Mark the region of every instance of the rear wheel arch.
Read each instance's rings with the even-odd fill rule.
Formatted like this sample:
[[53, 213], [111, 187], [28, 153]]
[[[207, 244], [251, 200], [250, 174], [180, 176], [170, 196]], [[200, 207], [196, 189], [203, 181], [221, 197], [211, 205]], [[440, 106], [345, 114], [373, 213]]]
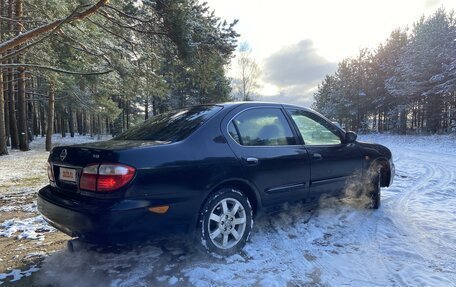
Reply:
[[230, 179], [222, 182], [217, 185], [205, 196], [204, 200], [201, 205], [200, 209], [202, 209], [212, 194], [224, 188], [232, 188], [244, 194], [248, 199], [252, 207], [253, 214], [254, 218], [262, 206], [260, 196], [256, 190], [251, 184], [244, 180], [240, 179]]

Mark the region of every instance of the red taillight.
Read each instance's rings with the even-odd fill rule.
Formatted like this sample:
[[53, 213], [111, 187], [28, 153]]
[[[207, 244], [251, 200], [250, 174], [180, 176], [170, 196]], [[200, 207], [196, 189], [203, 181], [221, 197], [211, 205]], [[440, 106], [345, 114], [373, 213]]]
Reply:
[[97, 191], [111, 191], [119, 188], [126, 185], [133, 177], [135, 173], [135, 169], [131, 167], [123, 165], [105, 164], [100, 165], [98, 174]]
[[135, 169], [129, 166], [117, 164], [103, 164], [99, 165], [98, 164], [94, 165], [91, 165], [84, 168], [81, 176], [80, 183], [80, 189], [103, 192], [107, 192], [116, 190], [124, 186], [130, 182], [134, 176], [135, 172]]

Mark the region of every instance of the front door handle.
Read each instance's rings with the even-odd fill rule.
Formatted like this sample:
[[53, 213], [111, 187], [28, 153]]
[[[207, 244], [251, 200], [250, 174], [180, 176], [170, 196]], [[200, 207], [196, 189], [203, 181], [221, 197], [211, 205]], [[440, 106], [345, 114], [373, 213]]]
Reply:
[[312, 156], [313, 159], [316, 160], [322, 160], [323, 158], [321, 154], [317, 153], [313, 153]]
[[246, 157], [248, 158], [244, 158], [244, 161], [246, 165], [250, 166], [254, 166], [259, 164], [259, 159], [254, 157]]

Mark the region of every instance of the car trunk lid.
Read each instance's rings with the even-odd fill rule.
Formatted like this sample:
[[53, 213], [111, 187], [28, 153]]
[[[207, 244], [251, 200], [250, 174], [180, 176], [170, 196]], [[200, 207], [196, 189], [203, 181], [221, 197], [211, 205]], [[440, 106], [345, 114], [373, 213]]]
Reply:
[[[92, 195], [94, 192], [85, 192], [79, 189], [79, 181], [84, 167], [95, 164], [104, 163], [118, 163], [118, 160], [123, 150], [162, 145], [167, 144], [166, 142], [150, 141], [128, 141], [111, 140], [100, 142], [88, 143], [76, 145], [55, 147], [50, 154], [49, 159], [55, 182], [55, 186], [64, 192], [83, 195]], [[116, 193], [106, 196], [115, 196]]]

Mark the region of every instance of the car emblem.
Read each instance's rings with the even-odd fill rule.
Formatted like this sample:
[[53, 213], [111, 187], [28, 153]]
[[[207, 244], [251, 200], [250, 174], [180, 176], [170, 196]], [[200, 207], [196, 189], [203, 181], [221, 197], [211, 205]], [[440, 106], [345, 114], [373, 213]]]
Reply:
[[60, 155], [60, 160], [63, 161], [64, 161], [67, 155], [67, 149], [63, 149]]

